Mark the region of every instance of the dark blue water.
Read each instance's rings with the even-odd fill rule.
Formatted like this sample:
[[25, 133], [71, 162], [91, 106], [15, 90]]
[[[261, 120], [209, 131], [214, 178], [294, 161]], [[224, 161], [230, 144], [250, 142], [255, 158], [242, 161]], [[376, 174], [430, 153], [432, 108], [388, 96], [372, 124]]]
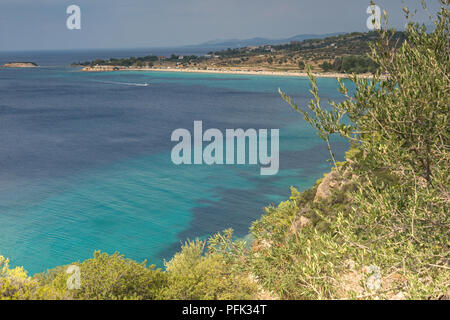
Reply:
[[[118, 251], [135, 260], [148, 259], [159, 266], [179, 249], [180, 242], [190, 238], [202, 238], [229, 227], [234, 228], [237, 236], [245, 236], [252, 221], [259, 218], [264, 206], [287, 199], [291, 185], [303, 190], [308, 188], [329, 169], [327, 148], [310, 127], [276, 94], [279, 86], [302, 104], [310, 100], [308, 79], [288, 77], [149, 72], [86, 73], [66, 66], [72, 62], [101, 57], [99, 52], [15, 53], [19, 58], [11, 57], [12, 53], [0, 55], [0, 63], [15, 60], [35, 61], [44, 66], [36, 69], [0, 69], [0, 254], [10, 258], [14, 265], [22, 265], [31, 273], [91, 257], [94, 250]], [[170, 139], [172, 131], [178, 128], [193, 130], [193, 120], [203, 120], [203, 128], [256, 128], [280, 128], [280, 172], [274, 176], [260, 176], [259, 166], [242, 165], [228, 166], [176, 166], [171, 162], [170, 153], [174, 144]], [[323, 100], [338, 98], [336, 79], [318, 79]], [[348, 146], [336, 139], [332, 144], [339, 159]], [[136, 52], [102, 52], [103, 57], [141, 55]], [[149, 82], [147, 87], [136, 85]]]

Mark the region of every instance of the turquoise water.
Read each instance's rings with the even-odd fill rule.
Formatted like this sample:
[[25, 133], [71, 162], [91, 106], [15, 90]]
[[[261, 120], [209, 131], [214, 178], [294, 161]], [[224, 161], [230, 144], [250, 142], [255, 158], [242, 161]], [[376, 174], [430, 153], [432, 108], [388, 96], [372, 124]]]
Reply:
[[[303, 190], [308, 188], [329, 169], [327, 148], [310, 127], [277, 94], [278, 87], [292, 95], [297, 102], [305, 104], [310, 98], [308, 80], [304, 78], [236, 75], [151, 72], [83, 73], [75, 69], [59, 67], [28, 70], [0, 70], [0, 253], [10, 258], [14, 265], [23, 265], [31, 274], [91, 257], [94, 250], [102, 250], [110, 253], [118, 251], [133, 259], [141, 261], [145, 259], [160, 266], [179, 249], [180, 242], [197, 237], [202, 238], [229, 227], [235, 228], [237, 236], [245, 236], [252, 221], [258, 219], [264, 206], [287, 199], [291, 185]], [[202, 120], [204, 128], [244, 128], [280, 128], [280, 172], [274, 176], [260, 176], [258, 166], [244, 165], [187, 165], [175, 166], [170, 160], [170, 152], [175, 143], [170, 141], [170, 133], [177, 128], [193, 129], [193, 120]], [[323, 100], [339, 98], [336, 79], [318, 79]], [[342, 159], [347, 146], [336, 138], [332, 143], [338, 158]], [[148, 87], [133, 85], [148, 82]]]

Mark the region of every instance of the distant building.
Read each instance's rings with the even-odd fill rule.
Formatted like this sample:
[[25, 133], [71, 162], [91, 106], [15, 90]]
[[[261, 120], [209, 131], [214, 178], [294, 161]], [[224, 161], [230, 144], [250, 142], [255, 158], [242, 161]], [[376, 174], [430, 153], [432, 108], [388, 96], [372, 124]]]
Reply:
[[184, 58], [185, 57], [181, 55], [177, 58], [180, 60], [183, 60]]
[[164, 60], [167, 58], [164, 56], [159, 56], [158, 59], [160, 60]]
[[301, 41], [290, 41], [290, 44], [293, 45], [297, 45], [301, 43]]

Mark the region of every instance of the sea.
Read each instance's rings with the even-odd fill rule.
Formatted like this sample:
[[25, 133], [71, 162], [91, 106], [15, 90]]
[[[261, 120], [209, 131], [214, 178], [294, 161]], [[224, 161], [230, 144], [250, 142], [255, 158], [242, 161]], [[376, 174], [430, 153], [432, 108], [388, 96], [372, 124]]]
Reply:
[[[236, 238], [248, 238], [249, 226], [264, 213], [264, 208], [288, 199], [291, 185], [302, 191], [309, 188], [331, 168], [327, 146], [312, 128], [278, 95], [278, 88], [291, 95], [298, 105], [305, 106], [311, 98], [309, 80], [303, 77], [295, 77], [142, 71], [119, 71], [107, 73], [82, 73], [79, 67], [71, 67], [71, 63], [101, 58], [180, 54], [205, 54], [210, 49], [159, 48], [151, 49], [53, 51], [27, 52], [0, 52], [0, 64], [15, 61], [31, 61], [39, 64], [40, 68], [20, 69], [0, 69], [0, 254], [10, 259], [12, 266], [22, 266], [32, 275], [62, 265], [91, 258], [95, 250], [111, 253], [118, 252], [131, 259], [148, 262], [162, 268], [187, 239], [204, 239], [225, 229], [232, 228]], [[171, 140], [171, 134], [177, 127], [193, 131], [193, 123], [201, 120], [205, 129], [280, 129], [280, 169], [277, 175], [261, 176], [259, 165], [175, 165], [171, 160], [171, 151], [176, 143]], [[321, 99], [326, 106], [328, 99], [341, 101], [336, 78], [320, 78], [318, 82]], [[332, 147], [338, 160], [343, 160], [348, 144], [339, 138], [332, 138]]]

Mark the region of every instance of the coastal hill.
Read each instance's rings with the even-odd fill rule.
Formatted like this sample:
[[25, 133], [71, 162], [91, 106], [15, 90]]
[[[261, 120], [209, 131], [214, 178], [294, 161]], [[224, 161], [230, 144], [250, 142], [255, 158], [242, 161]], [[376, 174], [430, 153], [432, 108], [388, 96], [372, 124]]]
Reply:
[[[212, 51], [202, 56], [191, 55], [185, 56], [175, 53], [168, 57], [150, 55], [142, 57], [132, 57], [125, 59], [116, 59], [87, 61], [79, 64], [85, 67], [83, 71], [111, 71], [127, 69], [140, 70], [158, 69], [163, 70], [224, 72], [254, 72], [278, 74], [288, 73], [295, 75], [304, 71], [309, 64], [314, 72], [347, 74], [354, 73], [374, 73], [378, 67], [376, 63], [366, 56], [370, 50], [369, 43], [377, 41], [380, 35], [376, 32], [354, 32], [352, 33], [342, 34], [316, 39], [308, 39], [300, 41], [292, 40], [288, 43], [280, 44], [269, 44], [230, 48], [224, 50]], [[395, 32], [391, 40], [391, 44], [401, 45], [405, 38], [404, 32]]]
[[185, 47], [192, 48], [197, 48], [195, 47], [204, 48], [216, 48], [217, 50], [231, 48], [235, 48], [251, 46], [261, 46], [269, 44], [274, 45], [284, 44], [288, 44], [293, 41], [303, 41], [309, 39], [328, 38], [326, 37], [336, 36], [344, 33], [331, 33], [327, 34], [301, 34], [293, 36], [288, 38], [280, 39], [273, 39], [258, 37], [247, 39], [218, 39], [209, 41], [196, 45], [189, 45]]
[[7, 68], [34, 68], [39, 66], [36, 63], [32, 62], [8, 62], [10, 63], [6, 63], [0, 67]]

